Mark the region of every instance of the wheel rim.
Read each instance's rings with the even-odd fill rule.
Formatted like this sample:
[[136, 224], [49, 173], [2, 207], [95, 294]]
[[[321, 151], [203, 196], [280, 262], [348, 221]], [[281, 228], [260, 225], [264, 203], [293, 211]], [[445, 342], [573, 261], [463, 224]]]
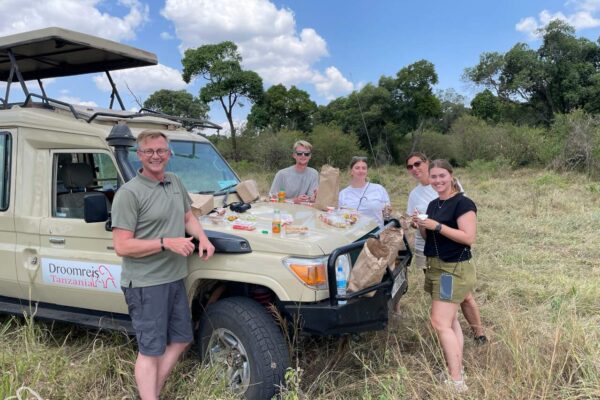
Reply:
[[247, 353], [240, 339], [234, 333], [227, 329], [221, 328], [217, 328], [213, 332], [209, 341], [208, 350], [211, 365], [221, 367], [231, 389], [237, 393], [244, 393], [248, 387], [250, 382], [250, 365]]

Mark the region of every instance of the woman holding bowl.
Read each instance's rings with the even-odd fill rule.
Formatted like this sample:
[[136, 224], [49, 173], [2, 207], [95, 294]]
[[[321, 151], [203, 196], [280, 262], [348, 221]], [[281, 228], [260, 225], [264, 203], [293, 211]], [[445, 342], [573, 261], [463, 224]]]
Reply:
[[[420, 152], [412, 152], [405, 160], [407, 172], [419, 183], [409, 194], [406, 213], [410, 215], [417, 211], [417, 213], [426, 218], [426, 211], [429, 203], [438, 197], [438, 193], [433, 188], [430, 184], [430, 177], [429, 170], [430, 166], [428, 157], [424, 154]], [[461, 304], [461, 309], [472, 330], [475, 342], [479, 345], [485, 344], [487, 341], [481, 320], [479, 308], [471, 291]], [[416, 267], [423, 269], [425, 273], [427, 266], [426, 259], [424, 254], [425, 240], [421, 235], [420, 230], [416, 230], [414, 243], [415, 251], [414, 257]], [[465, 191], [457, 180], [457, 191], [462, 193]], [[395, 306], [399, 309], [399, 303]]]
[[429, 165], [429, 183], [439, 196], [429, 203], [426, 212], [426, 218], [415, 211], [413, 215], [413, 221], [419, 228], [421, 236], [425, 238], [424, 254], [427, 258], [427, 267], [424, 288], [432, 297], [430, 320], [442, 347], [450, 379], [446, 381], [457, 391], [462, 392], [468, 390], [462, 375], [463, 347], [464, 340], [457, 313], [459, 305], [471, 294], [476, 280], [475, 266], [471, 262], [471, 245], [475, 242], [477, 221], [476, 216], [477, 209], [475, 203], [461, 192], [456, 180], [453, 176], [453, 169], [447, 160], [434, 160]]

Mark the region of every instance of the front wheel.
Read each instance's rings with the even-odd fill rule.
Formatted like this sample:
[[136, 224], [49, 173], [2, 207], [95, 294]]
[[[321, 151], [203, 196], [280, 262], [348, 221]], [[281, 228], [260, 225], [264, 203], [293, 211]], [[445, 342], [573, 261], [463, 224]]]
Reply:
[[270, 399], [277, 393], [279, 387], [283, 384], [285, 372], [290, 363], [287, 347], [282, 333], [271, 316], [264, 307], [249, 298], [239, 297], [221, 299], [208, 307], [201, 320], [198, 339], [202, 356], [212, 365], [222, 368], [231, 389], [249, 400]]

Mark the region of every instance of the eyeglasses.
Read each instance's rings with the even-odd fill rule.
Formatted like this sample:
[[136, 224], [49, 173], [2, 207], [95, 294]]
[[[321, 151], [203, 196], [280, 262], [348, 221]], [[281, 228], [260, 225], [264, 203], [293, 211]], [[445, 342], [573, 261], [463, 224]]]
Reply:
[[143, 149], [138, 149], [138, 151], [148, 157], [152, 157], [155, 153], [159, 156], [162, 157], [170, 153], [170, 149], [166, 148], [160, 148], [155, 150], [153, 149], [147, 149], [141, 150]]
[[307, 157], [311, 156], [311, 152], [295, 152], [296, 156], [301, 156], [303, 155]]
[[413, 170], [411, 169], [416, 168], [420, 167], [423, 163], [423, 161], [417, 161], [412, 164], [407, 164], [406, 166], [407, 170]]

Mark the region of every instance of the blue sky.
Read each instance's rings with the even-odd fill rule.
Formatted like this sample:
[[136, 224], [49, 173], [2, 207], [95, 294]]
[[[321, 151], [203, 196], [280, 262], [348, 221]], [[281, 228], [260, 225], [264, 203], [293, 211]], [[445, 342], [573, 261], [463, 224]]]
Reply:
[[[0, 0], [0, 13], [3, 17], [0, 36], [51, 26], [58, 26], [101, 36], [154, 52], [158, 55], [159, 65], [140, 71], [123, 71], [113, 73], [128, 108], [136, 108], [136, 102], [124, 85], [125, 81], [141, 101], [160, 88], [185, 89], [196, 95], [202, 82], [198, 80], [187, 86], [180, 78], [182, 50], [228, 39], [236, 42], [244, 59], [244, 66], [260, 73], [266, 87], [280, 82], [288, 86], [295, 85], [309, 92], [314, 101], [321, 105], [336, 97], [345, 95], [367, 83], [376, 83], [381, 75], [393, 76], [403, 67], [421, 59], [429, 60], [434, 64], [439, 77], [438, 90], [454, 89], [469, 100], [478, 90], [460, 80], [465, 67], [474, 66], [483, 51], [505, 52], [518, 42], [524, 42], [537, 49], [540, 40], [535, 37], [535, 29], [544, 26], [554, 18], [564, 19], [576, 27], [578, 35], [595, 40], [600, 36], [600, 0], [506, 0], [502, 1], [448, 0], [425, 1], [279, 0], [47, 0]], [[49, 96], [77, 103], [105, 106], [109, 103], [107, 82], [100, 76], [84, 76], [65, 80], [58, 79], [45, 82]], [[211, 119], [222, 125], [226, 121], [217, 103], [211, 105]], [[249, 107], [236, 112], [237, 122], [242, 124]]]

